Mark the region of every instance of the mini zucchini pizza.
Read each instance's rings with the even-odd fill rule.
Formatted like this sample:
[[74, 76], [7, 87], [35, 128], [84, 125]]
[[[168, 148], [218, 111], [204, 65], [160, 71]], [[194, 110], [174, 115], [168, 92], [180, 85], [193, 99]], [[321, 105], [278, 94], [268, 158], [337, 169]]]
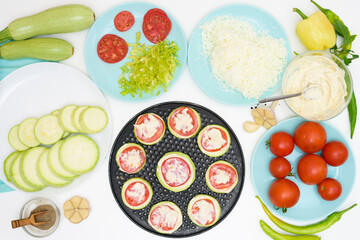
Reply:
[[219, 125], [208, 125], [200, 131], [197, 141], [200, 149], [203, 153], [211, 157], [217, 157], [222, 155], [228, 150], [230, 146], [231, 140], [229, 133], [225, 128]]
[[160, 202], [154, 205], [151, 209], [148, 216], [148, 222], [152, 228], [161, 233], [168, 234], [170, 234], [176, 231], [182, 224], [183, 218], [182, 213], [180, 209], [177, 205], [172, 202], [166, 201], [162, 202]]
[[171, 112], [167, 120], [168, 127], [170, 131], [175, 137], [183, 139], [187, 139], [192, 137], [196, 135], [199, 130], [201, 126], [201, 120], [200, 116], [194, 109], [187, 107], [179, 107]]
[[203, 227], [207, 227], [211, 226], [217, 222], [220, 216], [221, 210], [221, 208], [219, 202], [214, 198], [208, 195], [200, 194], [191, 199], [191, 200], [188, 205], [188, 215], [192, 222], [193, 222], [197, 225]]
[[194, 182], [195, 178], [195, 166], [190, 157], [184, 153], [176, 152], [169, 152], [164, 155], [158, 162], [156, 174], [159, 181], [163, 187], [167, 189], [175, 192], [179, 192], [187, 189]]
[[145, 180], [141, 178], [133, 178], [126, 181], [123, 186], [122, 189], [121, 193], [122, 199], [125, 205], [130, 208], [136, 210], [141, 209], [145, 207], [149, 204], [151, 200], [153, 195], [153, 191], [151, 185]]
[[161, 140], [165, 133], [165, 124], [162, 118], [159, 116], [153, 113], [147, 113], [149, 114], [144, 114], [138, 117], [135, 124], [134, 129], [134, 131], [135, 135], [139, 142], [140, 142], [147, 145], [151, 145], [155, 144]]
[[129, 174], [132, 174], [138, 172], [142, 169], [146, 162], [146, 155], [145, 151], [142, 146], [139, 145], [134, 143], [127, 143], [122, 146], [121, 146], [117, 152], [116, 157], [116, 161], [118, 165], [120, 170]]
[[219, 160], [221, 161], [217, 161], [210, 165], [205, 174], [206, 182], [207, 186], [213, 191], [219, 193], [227, 193], [231, 192], [236, 185], [238, 181], [238, 176], [237, 171], [233, 165], [225, 161]]

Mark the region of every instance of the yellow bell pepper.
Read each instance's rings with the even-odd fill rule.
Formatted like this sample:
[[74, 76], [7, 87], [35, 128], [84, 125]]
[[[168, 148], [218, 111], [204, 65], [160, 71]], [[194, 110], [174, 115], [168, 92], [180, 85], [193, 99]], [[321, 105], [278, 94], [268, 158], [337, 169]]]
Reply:
[[293, 11], [298, 13], [304, 19], [298, 23], [296, 27], [296, 32], [299, 38], [308, 50], [324, 50], [327, 48], [332, 48], [336, 43], [336, 35], [335, 30], [333, 26], [328, 19], [325, 14], [320, 11], [317, 11], [308, 17], [304, 14], [298, 9], [294, 7]]

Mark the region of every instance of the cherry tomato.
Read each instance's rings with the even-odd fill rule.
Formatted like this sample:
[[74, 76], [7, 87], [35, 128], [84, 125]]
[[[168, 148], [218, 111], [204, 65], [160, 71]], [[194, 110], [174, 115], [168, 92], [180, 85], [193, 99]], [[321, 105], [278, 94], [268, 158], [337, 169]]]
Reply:
[[328, 201], [332, 201], [336, 199], [341, 195], [342, 191], [342, 185], [336, 179], [330, 178], [326, 178], [325, 180], [321, 182], [318, 186], [318, 192], [323, 199]]
[[281, 157], [287, 156], [287, 155], [291, 154], [294, 148], [294, 140], [292, 136], [289, 133], [285, 132], [275, 132], [270, 138], [270, 140], [268, 144], [270, 148], [270, 151], [275, 155]]
[[276, 178], [285, 178], [291, 171], [291, 166], [290, 162], [286, 159], [282, 157], [276, 157], [270, 161], [269, 168], [269, 170], [272, 176]]
[[115, 63], [121, 61], [127, 55], [128, 51], [128, 46], [124, 39], [116, 35], [112, 34], [105, 34], [99, 41], [97, 47], [97, 53], [101, 60], [108, 63]]
[[327, 138], [326, 132], [323, 126], [320, 124], [316, 122], [309, 122], [309, 121], [303, 123], [297, 127], [294, 133], [294, 139], [295, 143], [303, 152], [308, 153], [314, 153], [319, 151], [325, 146]]
[[326, 177], [328, 172], [327, 165], [324, 159], [321, 157], [315, 154], [307, 154], [300, 159], [297, 166], [297, 173], [301, 181], [309, 185], [314, 185], [318, 184], [323, 181]]
[[142, 27], [145, 37], [151, 42], [155, 44], [162, 41], [167, 37], [170, 32], [172, 25], [171, 21], [167, 15], [163, 10], [155, 8], [150, 10], [145, 14]]
[[290, 180], [286, 179], [276, 179], [270, 186], [268, 194], [270, 200], [276, 207], [283, 208], [289, 208], [294, 206], [298, 201], [300, 197], [300, 191], [298, 187], [295, 183]]
[[135, 23], [135, 19], [133, 15], [128, 11], [122, 11], [118, 13], [114, 19], [114, 24], [116, 29], [122, 32], [129, 30], [134, 24]]
[[348, 156], [348, 150], [346, 146], [342, 143], [338, 141], [331, 141], [326, 144], [322, 151], [322, 155], [325, 160], [329, 165], [334, 166], [339, 166], [343, 164], [347, 160]]

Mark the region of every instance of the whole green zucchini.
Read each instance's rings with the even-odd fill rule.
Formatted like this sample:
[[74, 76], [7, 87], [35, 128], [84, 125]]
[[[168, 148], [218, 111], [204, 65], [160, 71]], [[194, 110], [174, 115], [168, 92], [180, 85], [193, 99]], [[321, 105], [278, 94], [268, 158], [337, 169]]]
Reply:
[[91, 8], [78, 4], [71, 4], [51, 8], [33, 15], [17, 19], [11, 22], [5, 29], [0, 32], [0, 43], [10, 40], [24, 40], [35, 36], [42, 35], [73, 32], [79, 31], [87, 28], [91, 26], [95, 19], [95, 15]]
[[0, 58], [8, 60], [12, 60], [22, 58], [32, 58], [50, 61], [59, 61], [64, 60], [72, 56], [74, 51], [73, 45], [64, 40], [55, 38], [32, 38], [32, 39], [7, 42], [0, 46]]

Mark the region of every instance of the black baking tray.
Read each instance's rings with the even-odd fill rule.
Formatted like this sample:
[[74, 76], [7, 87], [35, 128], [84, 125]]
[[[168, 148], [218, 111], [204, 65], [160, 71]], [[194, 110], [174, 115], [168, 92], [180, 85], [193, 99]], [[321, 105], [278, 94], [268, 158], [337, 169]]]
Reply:
[[[180, 102], [166, 102], [151, 106], [145, 109], [132, 118], [122, 129], [119, 133], [113, 145], [109, 159], [109, 179], [113, 195], [122, 211], [136, 224], [142, 228], [150, 232], [161, 236], [172, 237], [185, 237], [197, 235], [214, 227], [220, 223], [233, 209], [239, 198], [244, 184], [245, 168], [244, 158], [241, 146], [235, 134], [228, 124], [218, 115], [211, 110], [203, 106], [188, 102]], [[229, 132], [231, 139], [231, 144], [228, 151], [223, 155], [219, 157], [210, 157], [202, 153], [197, 144], [197, 135], [189, 139], [179, 139], [172, 135], [166, 125], [166, 131], [164, 136], [161, 141], [153, 145], [145, 145], [139, 142], [135, 137], [133, 129], [137, 118], [141, 115], [147, 113], [155, 113], [162, 117], [166, 124], [168, 115], [175, 109], [182, 106], [191, 107], [199, 113], [201, 117], [201, 129], [206, 126], [212, 124], [217, 124], [226, 128]], [[173, 192], [164, 188], [157, 179], [156, 174], [157, 163], [164, 154], [172, 151], [182, 152], [190, 156], [196, 168], [196, 179], [188, 189], [180, 192]], [[152, 206], [160, 201], [171, 201], [178, 205], [182, 212], [183, 216], [183, 223], [178, 230], [171, 234], [162, 234], [153, 229], [147, 222], [149, 212]], [[190, 200], [198, 194], [206, 194], [212, 196], [217, 199], [221, 207], [221, 214], [218, 222], [210, 227], [202, 227], [198, 226], [191, 221], [187, 214], [187, 207]], [[229, 162], [236, 168], [238, 175], [238, 182], [235, 188], [229, 193], [215, 193], [208, 188], [205, 181], [205, 173], [208, 167], [214, 162], [219, 160], [224, 160]], [[133, 210], [127, 207], [123, 202], [121, 196], [122, 185], [129, 179], [135, 177], [139, 177], [143, 178], [149, 182], [153, 189], [153, 196], [151, 201], [145, 208], [138, 210]], [[147, 157], [145, 166], [138, 173], [130, 174], [120, 171], [115, 159], [117, 151], [124, 143], [136, 143], [140, 145], [144, 148]]]

